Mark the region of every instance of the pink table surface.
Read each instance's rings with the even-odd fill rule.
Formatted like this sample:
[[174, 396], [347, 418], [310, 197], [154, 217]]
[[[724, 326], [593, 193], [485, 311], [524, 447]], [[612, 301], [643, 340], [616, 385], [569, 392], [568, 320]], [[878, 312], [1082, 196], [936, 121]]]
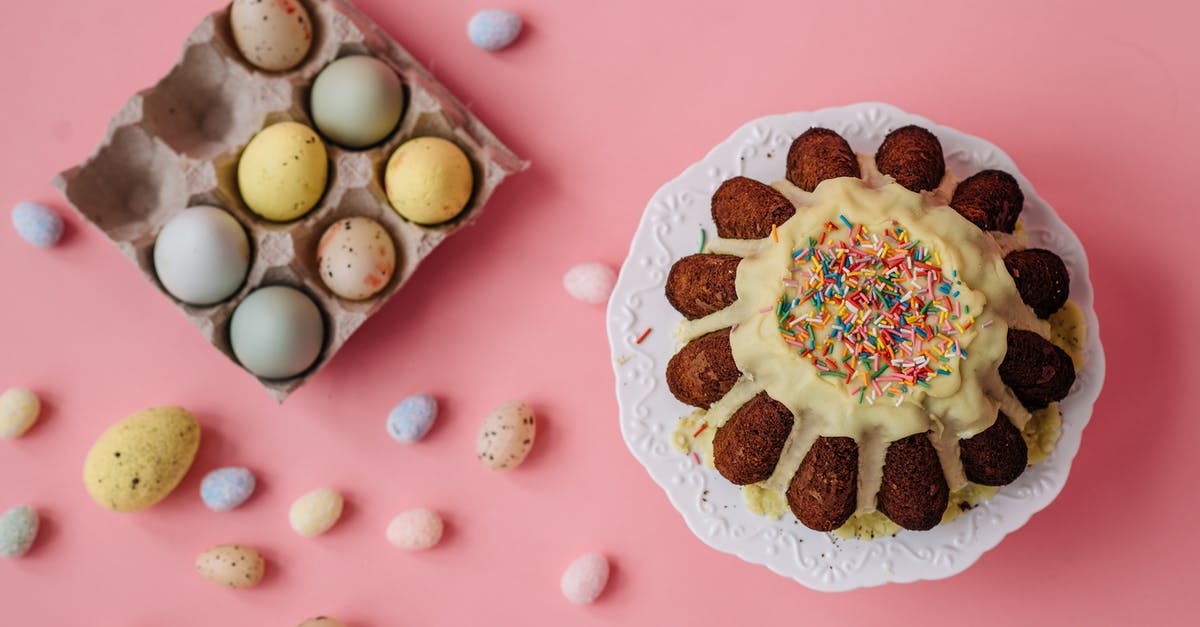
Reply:
[[[534, 167], [502, 186], [480, 221], [438, 249], [395, 300], [360, 330], [333, 362], [281, 407], [215, 349], [95, 230], [80, 221], [48, 185], [53, 174], [87, 156], [126, 97], [165, 74], [184, 39], [217, 0], [90, 2], [5, 2], [0, 12], [0, 387], [31, 386], [48, 405], [40, 423], [22, 440], [0, 442], [0, 507], [30, 502], [45, 516], [40, 542], [25, 559], [0, 561], [0, 622], [9, 625], [292, 625], [309, 615], [328, 612], [354, 626], [483, 624], [836, 624], [1151, 624], [1183, 623], [1193, 613], [1200, 542], [1194, 528], [1200, 504], [1190, 493], [1200, 472], [1193, 358], [1200, 349], [1191, 321], [1197, 311], [1195, 161], [1199, 141], [1196, 2], [941, 2], [513, 1], [528, 25], [519, 45], [495, 55], [476, 50], [465, 40], [465, 21], [483, 3], [362, 0], [358, 4], [405, 45]], [[951, 579], [824, 595], [707, 547], [695, 537], [621, 442], [602, 309], [572, 301], [559, 286], [563, 271], [580, 260], [620, 263], [646, 202], [654, 191], [751, 117], [863, 101], [882, 100], [991, 140], [1008, 152], [1089, 249], [1109, 367], [1107, 382], [1066, 488], [1057, 501], [962, 574]], [[198, 461], [177, 493], [152, 510], [129, 515], [110, 514], [88, 499], [79, 476], [87, 446], [107, 425], [133, 411], [160, 403], [189, 406], [205, 427]], [[519, 471], [492, 474], [474, 460], [475, 429], [489, 409], [512, 396], [529, 400], [541, 419], [536, 449]], [[221, 590], [195, 574], [192, 559], [204, 548], [229, 541], [258, 546], [271, 564], [258, 590]], [[285, 512], [293, 498], [319, 485], [343, 489], [349, 503], [343, 521], [328, 535], [306, 540], [289, 531]], [[436, 550], [414, 555], [391, 549], [382, 532], [394, 513], [415, 506], [435, 507], [448, 519], [448, 536]], [[205, 510], [196, 493], [201, 475], [217, 466], [245, 464], [257, 472], [262, 487], [245, 507], [222, 515]], [[570, 560], [588, 550], [603, 550], [615, 565], [611, 585], [594, 607], [572, 607], [558, 592], [559, 575]], [[58, 249], [39, 251], [19, 240], [8, 223], [8, 208], [23, 198], [46, 201], [66, 215], [68, 234]], [[426, 442], [406, 447], [389, 440], [382, 425], [389, 408], [415, 391], [434, 393], [444, 412]]]

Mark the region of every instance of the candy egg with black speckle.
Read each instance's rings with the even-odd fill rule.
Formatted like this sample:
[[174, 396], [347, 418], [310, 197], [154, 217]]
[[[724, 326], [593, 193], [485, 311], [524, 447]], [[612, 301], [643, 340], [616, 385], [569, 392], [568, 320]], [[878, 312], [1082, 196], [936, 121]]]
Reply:
[[322, 281], [333, 293], [347, 300], [363, 300], [373, 296], [385, 288], [392, 278], [396, 264], [396, 253], [393, 241], [387, 230], [376, 221], [365, 217], [351, 217], [338, 220], [328, 227], [319, 241], [317, 251], [318, 271]]
[[249, 63], [261, 69], [269, 71], [285, 71], [299, 65], [307, 56], [313, 40], [312, 20], [307, 10], [299, 0], [234, 0], [230, 12], [230, 26], [236, 46]]
[[493, 470], [507, 470], [520, 466], [532, 448], [536, 432], [536, 423], [533, 411], [527, 404], [521, 401], [513, 400], [500, 405], [483, 420], [477, 439], [477, 457], [487, 467]]
[[233, 544], [213, 547], [200, 554], [196, 560], [196, 568], [203, 577], [219, 585], [231, 588], [250, 588], [259, 584], [265, 573], [265, 559], [256, 549]]

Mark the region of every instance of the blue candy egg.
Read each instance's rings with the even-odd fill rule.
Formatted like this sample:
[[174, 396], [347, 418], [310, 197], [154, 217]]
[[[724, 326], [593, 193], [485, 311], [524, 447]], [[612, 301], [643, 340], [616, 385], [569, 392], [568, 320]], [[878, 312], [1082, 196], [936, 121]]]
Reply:
[[256, 478], [250, 470], [240, 467], [224, 467], [209, 472], [203, 479], [200, 486], [200, 493], [205, 506], [214, 511], [227, 511], [237, 507], [246, 501], [252, 494], [256, 485]]
[[518, 36], [522, 27], [522, 22], [520, 17], [511, 11], [500, 9], [491, 9], [478, 12], [470, 20], [468, 24], [468, 36], [473, 44], [482, 49], [492, 51], [508, 47]]
[[389, 413], [387, 420], [387, 431], [392, 438], [399, 442], [409, 444], [414, 443], [423, 438], [428, 432], [436, 419], [438, 411], [437, 401], [432, 397], [424, 394], [418, 394], [406, 398]]
[[61, 217], [54, 211], [42, 204], [28, 201], [19, 203], [12, 209], [12, 222], [19, 236], [30, 244], [42, 248], [48, 248], [54, 246], [62, 236], [63, 230], [63, 223]]

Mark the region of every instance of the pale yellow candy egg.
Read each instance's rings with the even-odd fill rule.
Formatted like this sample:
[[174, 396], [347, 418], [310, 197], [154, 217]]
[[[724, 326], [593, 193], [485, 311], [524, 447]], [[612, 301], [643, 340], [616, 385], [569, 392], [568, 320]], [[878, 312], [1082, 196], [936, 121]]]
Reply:
[[281, 122], [263, 129], [248, 143], [238, 163], [237, 180], [242, 199], [250, 210], [268, 220], [282, 222], [294, 220], [308, 213], [319, 201], [324, 193], [328, 175], [328, 159], [324, 144], [311, 128], [296, 122]]
[[37, 420], [40, 412], [40, 402], [37, 396], [29, 390], [18, 388], [10, 388], [0, 395], [0, 439], [10, 439], [19, 437], [29, 430]]
[[444, 223], [458, 216], [465, 208], [471, 197], [474, 181], [471, 163], [464, 152], [454, 142], [438, 137], [420, 137], [404, 142], [391, 156], [385, 169], [385, 187], [390, 204], [403, 217], [418, 224], [429, 225]]
[[294, 502], [289, 511], [289, 521], [293, 530], [299, 534], [308, 537], [323, 534], [335, 525], [342, 513], [344, 503], [342, 495], [333, 489], [318, 489], [305, 494]]

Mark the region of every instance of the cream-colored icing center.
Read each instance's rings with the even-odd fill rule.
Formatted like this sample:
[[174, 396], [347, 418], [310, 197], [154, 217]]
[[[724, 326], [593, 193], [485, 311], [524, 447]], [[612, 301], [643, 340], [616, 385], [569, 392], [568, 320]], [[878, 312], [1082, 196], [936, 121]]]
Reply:
[[[737, 325], [730, 335], [734, 359], [743, 375], [729, 395], [700, 415], [713, 433], [746, 401], [762, 390], [791, 410], [797, 419], [773, 476], [755, 488], [782, 495], [809, 449], [818, 436], [849, 436], [859, 442], [858, 514], [873, 511], [888, 443], [918, 433], [930, 432], [951, 490], [960, 491], [968, 485], [959, 458], [958, 441], [991, 427], [1000, 409], [1021, 429], [1031, 417], [1000, 379], [997, 370], [1006, 352], [1008, 327], [1029, 329], [1046, 336], [1050, 327], [1023, 304], [1005, 265], [999, 244], [945, 204], [957, 182], [949, 175], [938, 190], [918, 195], [879, 175], [870, 156], [860, 157], [865, 177], [826, 180], [810, 194], [783, 180], [773, 185], [797, 206], [796, 215], [777, 228], [778, 240], [713, 240], [707, 251], [744, 256], [736, 274], [737, 301], [726, 309], [680, 326], [677, 339], [685, 342], [710, 331]], [[964, 311], [970, 311], [974, 324], [956, 336], [967, 357], [949, 354], [944, 374], [931, 378], [928, 387], [913, 386], [866, 404], [856, 395], [861, 383], [822, 375], [816, 366], [780, 335], [775, 307], [782, 290], [781, 278], [791, 278], [792, 253], [826, 230], [826, 224], [844, 219], [880, 233], [898, 223], [915, 240], [939, 254], [941, 270], [961, 281], [956, 299]]]

